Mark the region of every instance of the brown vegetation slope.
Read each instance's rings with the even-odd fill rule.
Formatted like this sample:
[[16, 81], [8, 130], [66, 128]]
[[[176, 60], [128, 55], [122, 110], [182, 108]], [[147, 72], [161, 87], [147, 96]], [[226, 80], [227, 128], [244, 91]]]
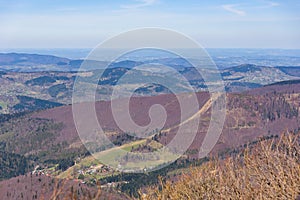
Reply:
[[166, 182], [161, 181], [161, 185], [149, 188], [145, 193], [141, 192], [141, 199], [145, 200], [159, 199], [157, 200], [172, 199], [176, 200], [179, 199], [295, 199], [300, 197], [300, 161], [299, 157], [300, 151], [300, 142], [299, 135], [287, 134], [276, 140], [262, 140], [257, 144], [245, 150], [239, 155], [235, 157], [230, 157], [225, 160], [220, 161], [216, 160], [210, 161], [197, 168], [193, 168], [188, 172], [180, 177], [175, 183], [169, 180]]
[[[239, 146], [252, 141], [259, 136], [268, 136], [275, 135], [287, 129], [296, 131], [299, 127], [300, 83], [292, 86], [271, 86], [245, 93], [231, 94], [227, 94], [227, 115], [223, 131], [218, 143], [215, 148], [223, 150]], [[25, 117], [17, 122], [13, 123], [14, 127], [21, 127], [15, 130], [14, 139], [17, 140], [20, 136], [24, 137], [30, 133], [27, 121], [42, 120], [50, 120], [49, 123], [57, 129], [48, 131], [51, 133], [51, 142], [53, 151], [62, 148], [66, 150], [75, 149], [81, 146], [81, 144], [73, 120], [71, 106], [64, 106], [39, 112]], [[149, 123], [148, 111], [150, 106], [154, 104], [160, 104], [165, 107], [168, 116], [164, 128], [166, 130], [176, 126], [180, 121], [180, 108], [175, 96], [167, 94], [151, 97], [135, 97], [131, 99], [131, 103], [130, 111], [133, 119], [137, 124], [142, 125]], [[96, 103], [97, 116], [102, 127], [106, 132], [122, 133], [113, 119], [110, 107], [110, 102], [102, 101]], [[201, 115], [201, 121], [196, 138], [190, 148], [191, 157], [197, 156], [196, 150], [200, 147], [208, 126], [210, 117], [210, 109]], [[176, 128], [169, 131], [165, 131], [157, 138], [160, 143], [165, 144], [171, 140], [176, 132]], [[204, 92], [196, 93], [200, 103], [199, 110], [209, 100], [209, 94]], [[35, 149], [30, 151], [24, 152], [16, 145], [11, 151], [22, 154], [33, 154], [42, 149]], [[22, 123], [22, 127], [18, 126], [18, 123]], [[31, 145], [34, 148], [38, 146]], [[196, 113], [191, 113], [191, 116]]]
[[[258, 137], [275, 135], [287, 129], [292, 130], [299, 130], [300, 84], [289, 85], [271, 86], [253, 90], [249, 92], [233, 94], [233, 93], [227, 95], [227, 116], [222, 134], [214, 150], [216, 152], [222, 152], [256, 140]], [[42, 157], [50, 159], [60, 158], [58, 156], [67, 157], [69, 153], [77, 156], [84, 153], [72, 118], [72, 110], [71, 106], [64, 106], [43, 111], [21, 117], [1, 124], [1, 144], [5, 144], [4, 150], [27, 156], [36, 156], [37, 160]], [[179, 105], [174, 95], [162, 95], [153, 97], [136, 97], [131, 100], [131, 112], [134, 120], [140, 125], [144, 125], [149, 122], [148, 111], [150, 106], [154, 104], [161, 104], [166, 108], [168, 116], [164, 129], [167, 130], [171, 128], [172, 130], [163, 132], [157, 138], [158, 141], [164, 144], [171, 140], [175, 132], [171, 127], [176, 127], [180, 120], [180, 110]], [[110, 102], [96, 102], [96, 107], [98, 118], [105, 131], [110, 132], [121, 133], [113, 119], [110, 109]], [[187, 153], [190, 158], [196, 158], [209, 122], [210, 113], [210, 109], [206, 109], [201, 118], [203, 119], [194, 142], [193, 143]], [[199, 109], [209, 101], [209, 93], [202, 92], [197, 94], [198, 99], [200, 103]], [[1, 182], [3, 188], [14, 185], [16, 181]], [[2, 191], [10, 191], [9, 188]]]
[[11, 179], [0, 182], [0, 192], [1, 196], [0, 199], [11, 200], [35, 199], [42, 200], [73, 200], [112, 199], [127, 199], [126, 196], [117, 192], [112, 189], [101, 189], [100, 186], [96, 187], [90, 187], [78, 180], [58, 179], [44, 175], [40, 174], [32, 174], [30, 173], [23, 176], [19, 176]]

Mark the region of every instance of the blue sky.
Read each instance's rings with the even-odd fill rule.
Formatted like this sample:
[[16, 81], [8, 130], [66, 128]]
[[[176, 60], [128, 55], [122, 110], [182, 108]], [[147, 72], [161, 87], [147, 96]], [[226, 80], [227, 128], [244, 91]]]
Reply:
[[111, 1], [89, 0], [0, 0], [0, 48], [92, 48], [105, 39], [124, 31], [142, 27], [158, 27], [176, 30], [193, 38], [205, 47], [214, 48], [300, 48], [300, 0], [279, 0], [269, 1], [263, 0], [239, 1], [235, 0], [229, 1], [219, 0], [213, 1], [185, 0], [129, 0], [125, 1], [117, 0]]

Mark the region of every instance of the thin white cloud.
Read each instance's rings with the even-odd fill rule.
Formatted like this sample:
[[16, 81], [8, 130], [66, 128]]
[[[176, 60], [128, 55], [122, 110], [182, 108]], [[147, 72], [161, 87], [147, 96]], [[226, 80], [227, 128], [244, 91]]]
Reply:
[[150, 6], [158, 2], [158, 0], [134, 0], [138, 3], [133, 4], [123, 5], [122, 4], [121, 8], [128, 9], [138, 9], [138, 8]]
[[236, 14], [240, 16], [245, 16], [246, 14], [246, 12], [242, 10], [235, 8], [239, 5], [235, 4], [228, 4], [226, 5], [222, 5], [222, 8], [229, 12]]
[[263, 8], [267, 8], [276, 7], [280, 5], [279, 3], [275, 2], [268, 1], [267, 3], [266, 1], [267, 5], [263, 6]]
[[275, 7], [281, 5], [279, 3], [275, 2], [269, 2], [270, 7]]
[[[242, 4], [230, 4], [222, 5], [222, 8], [227, 11], [234, 14], [241, 16], [245, 16], [246, 15], [246, 11], [243, 10], [245, 9], [241, 9], [241, 6], [247, 6], [248, 9], [264, 9], [276, 7], [280, 6], [281, 5], [277, 2], [269, 1], [264, 1], [264, 3], [260, 5]], [[240, 8], [237, 8], [238, 7]]]

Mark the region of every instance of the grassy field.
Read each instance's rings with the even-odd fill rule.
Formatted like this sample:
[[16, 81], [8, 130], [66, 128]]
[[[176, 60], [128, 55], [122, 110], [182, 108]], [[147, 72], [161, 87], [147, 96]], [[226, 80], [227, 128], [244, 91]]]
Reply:
[[[143, 144], [146, 142], [146, 139], [142, 140], [140, 140], [136, 141], [116, 147], [113, 148], [102, 152], [100, 152], [93, 156], [89, 156], [83, 159], [75, 165], [71, 167], [65, 171], [58, 175], [58, 178], [68, 178], [72, 177], [72, 174], [74, 170], [74, 168], [78, 167], [83, 168], [88, 168], [92, 166], [101, 166], [103, 162], [110, 162], [111, 158], [112, 155], [117, 156], [122, 156], [119, 150], [123, 150], [127, 152], [130, 152], [131, 149]], [[104, 176], [100, 174], [96, 175], [97, 178], [103, 178], [103, 177], [111, 175], [112, 174], [107, 174]], [[101, 160], [102, 162], [99, 161]]]

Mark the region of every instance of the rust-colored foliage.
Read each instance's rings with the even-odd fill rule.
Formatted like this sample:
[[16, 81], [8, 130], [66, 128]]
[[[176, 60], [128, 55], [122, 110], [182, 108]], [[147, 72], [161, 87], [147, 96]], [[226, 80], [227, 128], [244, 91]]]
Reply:
[[238, 156], [234, 158], [231, 157], [222, 161], [214, 160], [207, 163], [198, 168], [194, 168], [188, 173], [181, 176], [178, 181], [174, 183], [170, 181], [165, 182], [161, 182], [160, 186], [151, 187], [144, 193], [141, 192], [141, 199], [146, 200], [158, 199], [162, 200], [167, 199], [296, 199], [300, 194], [300, 145], [299, 134], [290, 134], [284, 134], [278, 139], [260, 141], [252, 148], [247, 148]]

